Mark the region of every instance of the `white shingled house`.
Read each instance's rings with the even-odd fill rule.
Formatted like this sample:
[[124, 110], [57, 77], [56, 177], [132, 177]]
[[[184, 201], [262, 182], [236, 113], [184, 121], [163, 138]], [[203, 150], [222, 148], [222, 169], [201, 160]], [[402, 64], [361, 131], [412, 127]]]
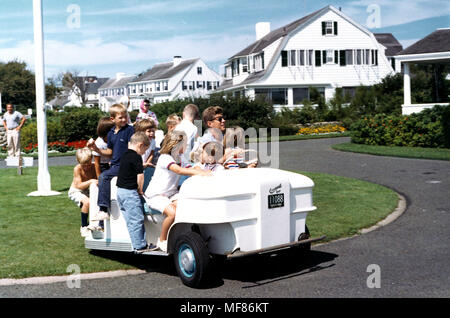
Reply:
[[129, 82], [133, 80], [137, 76], [133, 75], [127, 75], [124, 73], [117, 73], [116, 77], [108, 79], [99, 89], [99, 106], [102, 111], [108, 112], [109, 108], [114, 104], [121, 102], [128, 97], [128, 93], [127, 86]]
[[372, 32], [332, 6], [327, 6], [289, 24], [271, 31], [269, 22], [261, 22], [256, 24], [256, 41], [228, 59], [224, 66], [224, 76], [222, 84], [217, 91], [244, 95], [253, 98], [259, 95], [263, 95], [274, 103], [276, 109], [282, 107], [298, 107], [304, 99], [309, 99], [310, 87], [314, 87], [328, 100], [334, 96], [335, 89], [339, 87], [343, 88], [343, 92], [353, 94], [357, 86], [364, 85], [372, 85], [380, 82], [386, 75], [394, 73], [391, 62], [386, 58], [385, 52], [387, 48], [380, 43]]
[[199, 58], [183, 59], [179, 56], [175, 56], [172, 62], [161, 63], [155, 65], [150, 69], [137, 77], [127, 85], [128, 93], [130, 97], [130, 109], [138, 109], [142, 100], [147, 99], [153, 104], [178, 99], [201, 97], [206, 97], [215, 89], [220, 85], [221, 77], [215, 71], [211, 69]]

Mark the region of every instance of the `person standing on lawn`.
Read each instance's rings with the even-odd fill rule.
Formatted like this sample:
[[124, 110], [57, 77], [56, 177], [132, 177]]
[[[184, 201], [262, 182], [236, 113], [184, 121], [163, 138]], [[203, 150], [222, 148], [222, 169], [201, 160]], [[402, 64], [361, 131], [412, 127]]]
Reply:
[[19, 112], [14, 110], [14, 106], [10, 103], [6, 105], [7, 112], [3, 116], [3, 124], [6, 131], [7, 137], [7, 141], [8, 157], [20, 157], [21, 152], [20, 145], [20, 131], [22, 127], [26, 120], [26, 118]]

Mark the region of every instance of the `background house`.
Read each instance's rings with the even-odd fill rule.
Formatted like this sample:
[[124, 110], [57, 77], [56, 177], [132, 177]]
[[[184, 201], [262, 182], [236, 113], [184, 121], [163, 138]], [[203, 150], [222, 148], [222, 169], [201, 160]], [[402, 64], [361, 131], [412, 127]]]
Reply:
[[64, 74], [62, 81], [63, 83], [63, 89], [56, 97], [46, 104], [51, 108], [80, 107], [84, 105], [88, 107], [94, 107], [99, 106], [99, 98], [98, 89], [109, 79], [105, 78], [99, 78], [95, 76], [73, 76], [69, 73]]
[[244, 95], [253, 98], [261, 95], [272, 101], [276, 109], [283, 107], [296, 107], [301, 105], [302, 101], [310, 98], [310, 87], [314, 87], [327, 100], [332, 98], [337, 87], [342, 87], [344, 93], [354, 94], [356, 87], [362, 85], [372, 85], [380, 82], [385, 76], [394, 72], [390, 62], [386, 57], [385, 52], [387, 48], [377, 40], [373, 33], [354, 21], [339, 10], [331, 6], [327, 6], [289, 24], [272, 31], [269, 23], [265, 22], [256, 24], [256, 41], [230, 58], [224, 66], [224, 79], [218, 91]]
[[[440, 28], [398, 53], [395, 58], [397, 65], [397, 69], [403, 68], [404, 80], [404, 103], [402, 106], [402, 113], [405, 115], [422, 111], [422, 110], [431, 108], [437, 104], [444, 105], [449, 105], [449, 95], [445, 96], [440, 77], [440, 73], [444, 72], [444, 67], [450, 65], [450, 28]], [[435, 82], [435, 103], [418, 104], [418, 103], [413, 104], [411, 93], [411, 85], [410, 64], [429, 64], [433, 65]]]
[[394, 36], [390, 33], [375, 33], [374, 35], [377, 41], [386, 48], [385, 52], [384, 53], [394, 71], [397, 72], [401, 72], [401, 68], [397, 69], [398, 65], [396, 65], [395, 61], [395, 57], [399, 52], [403, 50], [402, 46]]
[[211, 69], [199, 58], [183, 59], [179, 56], [175, 56], [172, 62], [161, 63], [155, 65], [150, 69], [137, 77], [127, 84], [130, 100], [130, 105], [131, 109], [138, 109], [142, 100], [147, 99], [153, 104], [168, 101], [190, 97], [205, 97], [220, 85], [221, 78], [216, 72]]
[[108, 79], [99, 89], [99, 106], [102, 111], [107, 112], [109, 111], [109, 107], [114, 104], [119, 103], [128, 97], [128, 91], [127, 86], [129, 82], [137, 77], [134, 75], [127, 75], [124, 73], [117, 73], [116, 77]]

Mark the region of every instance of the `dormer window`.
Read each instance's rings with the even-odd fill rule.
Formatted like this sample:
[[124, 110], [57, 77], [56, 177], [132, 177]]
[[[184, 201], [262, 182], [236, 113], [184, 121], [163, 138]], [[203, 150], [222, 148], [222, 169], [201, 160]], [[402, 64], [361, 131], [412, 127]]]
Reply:
[[331, 36], [335, 35], [334, 36], [338, 35], [338, 30], [337, 21], [322, 21], [322, 35]]

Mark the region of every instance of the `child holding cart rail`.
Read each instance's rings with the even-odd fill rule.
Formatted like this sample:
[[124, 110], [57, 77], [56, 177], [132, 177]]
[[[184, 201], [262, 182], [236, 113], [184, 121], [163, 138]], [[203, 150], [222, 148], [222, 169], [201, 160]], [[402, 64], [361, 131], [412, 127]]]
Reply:
[[159, 157], [154, 174], [145, 194], [148, 205], [153, 209], [160, 211], [166, 215], [162, 225], [161, 235], [158, 239], [157, 245], [162, 251], [167, 252], [167, 236], [170, 226], [174, 223], [177, 204], [177, 199], [179, 179], [181, 175], [189, 175], [187, 176], [199, 175], [206, 176], [211, 175], [211, 171], [204, 171], [191, 168], [182, 168], [180, 165], [180, 155], [182, 155], [186, 147], [186, 136], [184, 132], [176, 131], [172, 131], [167, 133], [162, 144]]
[[[95, 141], [96, 146], [100, 149], [105, 150], [107, 149], [107, 135], [110, 130], [114, 127], [114, 123], [109, 116], [105, 116], [107, 117], [102, 117], [99, 121], [97, 128], [97, 138]], [[110, 168], [110, 164], [111, 156], [106, 156], [96, 152], [92, 150], [97, 177], [98, 179], [102, 172]]]

